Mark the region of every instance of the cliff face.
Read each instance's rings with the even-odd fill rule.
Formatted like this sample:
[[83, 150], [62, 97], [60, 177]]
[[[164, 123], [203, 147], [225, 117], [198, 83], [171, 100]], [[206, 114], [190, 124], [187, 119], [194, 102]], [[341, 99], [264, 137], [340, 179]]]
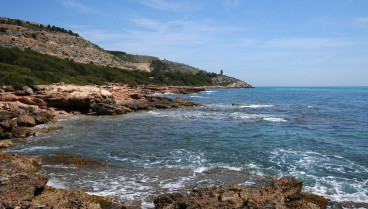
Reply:
[[30, 49], [41, 53], [59, 57], [62, 58], [68, 58], [80, 63], [89, 63], [91, 62], [98, 65], [122, 68], [130, 68], [126, 62], [118, 59], [113, 55], [105, 51], [98, 46], [86, 40], [71, 32], [64, 32], [61, 30], [57, 30], [54, 26], [52, 27], [39, 24], [22, 21], [18, 21], [14, 22], [10, 19], [4, 18], [0, 18], [0, 25], [1, 31], [0, 42], [0, 46], [9, 47], [16, 47], [22, 49]]

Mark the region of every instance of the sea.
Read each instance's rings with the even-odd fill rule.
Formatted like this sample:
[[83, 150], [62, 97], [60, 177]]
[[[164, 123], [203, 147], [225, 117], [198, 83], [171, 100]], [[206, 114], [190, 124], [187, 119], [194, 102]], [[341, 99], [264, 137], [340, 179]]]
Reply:
[[72, 189], [80, 188], [91, 194], [111, 196], [115, 201], [125, 202], [145, 208], [154, 208], [152, 201], [156, 195], [174, 192], [189, 193], [193, 188], [234, 184], [239, 184], [257, 188], [265, 187], [274, 179], [285, 177], [295, 177], [304, 182], [303, 192], [318, 194], [337, 202], [348, 201], [368, 203], [368, 87], [259, 87], [252, 89], [209, 89], [199, 94], [181, 95], [161, 95], [173, 98], [182, 97], [189, 101], [203, 104], [203, 107], [144, 111], [116, 116], [77, 116], [61, 120], [50, 125], [60, 125], [65, 128], [46, 134], [30, 137], [27, 143], [19, 143], [6, 151], [10, 152], [37, 155], [53, 154], [62, 152], [76, 154], [105, 162], [109, 168], [82, 168], [64, 165], [44, 165], [44, 173], [50, 175], [49, 185], [59, 188]]

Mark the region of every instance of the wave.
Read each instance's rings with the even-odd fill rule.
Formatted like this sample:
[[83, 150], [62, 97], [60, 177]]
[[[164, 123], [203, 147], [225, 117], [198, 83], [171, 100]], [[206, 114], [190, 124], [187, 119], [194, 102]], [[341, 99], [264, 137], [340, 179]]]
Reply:
[[61, 149], [70, 148], [70, 146], [30, 146], [32, 147], [16, 148], [11, 148], [6, 150], [7, 152], [24, 153], [29, 153], [37, 151], [37, 152], [41, 151], [52, 150], [57, 150]]
[[248, 104], [244, 105], [239, 105], [239, 107], [246, 108], [270, 108], [277, 107], [276, 105], [264, 104]]
[[[274, 171], [280, 176], [293, 176], [303, 181], [304, 183], [303, 191], [325, 196], [325, 197], [337, 202], [348, 201], [361, 202], [368, 203], [368, 195], [367, 191], [368, 179], [351, 178], [350, 176], [358, 176], [368, 172], [368, 168], [364, 166], [356, 164], [348, 159], [338, 155], [329, 155], [313, 151], [302, 151], [281, 149], [277, 149], [271, 152], [270, 161], [271, 162], [277, 165]], [[327, 176], [318, 174], [324, 169], [324, 173], [329, 173], [334, 176]]]
[[194, 98], [205, 98], [207, 97], [195, 95], [193, 95], [189, 97]]
[[181, 111], [150, 111], [147, 113], [155, 117], [164, 118], [170, 118], [180, 120], [191, 120], [214, 119], [233, 119], [254, 120], [262, 120], [272, 122], [287, 122], [287, 119], [283, 118], [277, 117], [271, 114], [259, 114], [253, 113], [237, 112], [223, 111], [219, 111], [215, 108], [227, 108], [229, 111], [229, 106], [224, 106], [220, 107], [210, 107], [210, 109], [206, 109], [194, 111], [185, 111], [187, 112]]
[[270, 117], [266, 117], [264, 118], [263, 119], [263, 120], [273, 122], [287, 122], [287, 120], [283, 118], [276, 118]]

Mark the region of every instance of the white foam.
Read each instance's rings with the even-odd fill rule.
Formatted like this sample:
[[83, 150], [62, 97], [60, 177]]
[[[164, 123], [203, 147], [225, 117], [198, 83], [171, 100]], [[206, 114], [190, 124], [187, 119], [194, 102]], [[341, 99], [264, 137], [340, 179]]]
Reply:
[[170, 191], [176, 190], [180, 188], [182, 188], [186, 185], [184, 185], [185, 182], [190, 180], [190, 178], [186, 177], [181, 177], [178, 181], [174, 182], [166, 183], [164, 182], [166, 181], [160, 182], [161, 187], [165, 189], [168, 189]]
[[55, 188], [63, 189], [67, 189], [67, 188], [63, 182], [57, 179], [51, 177], [48, 181], [47, 184], [49, 186], [51, 186]]
[[308, 106], [308, 109], [320, 110], [318, 109], [320, 108], [312, 106]]
[[29, 147], [18, 149], [15, 148], [7, 149], [8, 152], [14, 152], [19, 153], [17, 152], [26, 153], [37, 151], [48, 150], [57, 150], [69, 147], [70, 146], [51, 146], [53, 147], [49, 146], [32, 146], [34, 147]]
[[269, 108], [276, 107], [276, 105], [264, 104], [249, 104], [245, 105], [241, 105], [240, 107], [245, 108]]
[[287, 120], [282, 118], [267, 117], [263, 118], [263, 120], [273, 122], [287, 122]]
[[362, 165], [358, 165], [343, 157], [338, 155], [328, 155], [314, 151], [305, 151], [280, 149], [276, 149], [271, 152], [270, 162], [277, 164], [278, 168], [272, 169], [276, 172], [279, 172], [279, 176], [293, 176], [305, 182], [304, 192], [310, 192], [315, 194], [322, 195], [334, 201], [351, 201], [368, 203], [368, 196], [367, 191], [368, 179], [360, 179], [336, 176], [337, 175], [325, 176], [318, 175], [318, 170], [325, 169], [332, 173], [353, 173], [360, 174], [368, 171], [368, 169]]

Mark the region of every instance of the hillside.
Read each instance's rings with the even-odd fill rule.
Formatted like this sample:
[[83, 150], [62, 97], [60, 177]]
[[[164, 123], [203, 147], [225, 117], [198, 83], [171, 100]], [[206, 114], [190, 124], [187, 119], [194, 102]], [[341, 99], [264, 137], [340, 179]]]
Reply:
[[0, 85], [10, 85], [16, 88], [20, 88], [23, 86], [30, 86], [38, 84], [45, 84], [62, 82], [67, 83], [71, 83], [83, 85], [92, 84], [104, 84], [108, 82], [130, 84], [136, 85], [141, 84], [169, 85], [184, 86], [208, 86], [212, 85], [212, 80], [213, 74], [205, 73], [197, 73], [197, 74], [177, 72], [162, 72], [155, 70], [150, 72], [135, 70], [129, 70], [109, 67], [107, 66], [100, 66], [93, 64], [77, 63], [69, 59], [62, 59], [54, 56], [42, 54], [29, 49], [23, 50], [16, 48], [8, 48], [0, 46]]
[[[135, 75], [139, 77], [134, 79], [130, 78], [124, 79], [121, 76], [113, 79], [103, 78], [93, 78], [94, 74], [89, 74], [88, 80], [84, 74], [84, 79], [78, 78], [61, 77], [66, 74], [62, 72], [63, 68], [53, 66], [53, 75], [49, 78], [41, 79], [37, 74], [31, 74], [34, 80], [41, 83], [54, 82], [60, 81], [80, 84], [108, 82], [122, 82], [140, 84], [177, 85], [206, 85], [210, 86], [214, 85], [244, 88], [252, 87], [243, 81], [237, 79], [208, 72], [183, 64], [157, 58], [152, 56], [132, 55], [124, 52], [114, 51], [107, 51], [74, 33], [73, 31], [58, 27], [25, 21], [0, 17], [0, 46], [7, 48], [17, 48], [22, 50], [31, 50], [40, 53], [36, 55], [40, 60], [44, 59], [49, 60], [53, 60], [49, 57], [45, 57], [41, 58], [41, 54], [53, 56], [61, 59], [52, 61], [63, 66], [67, 63], [69, 69], [73, 69], [72, 71], [79, 72], [73, 66], [82, 66], [92, 72], [96, 69], [103, 69], [108, 72], [117, 71], [112, 74], [120, 74], [121, 72], [134, 71], [131, 76]], [[31, 72], [44, 68], [44, 63], [40, 62], [35, 62], [31, 65], [23, 66], [17, 62], [13, 63], [2, 62], [0, 74], [9, 76], [9, 69], [27, 68]], [[30, 56], [29, 51], [23, 54], [18, 50], [16, 54], [22, 56]], [[4, 82], [4, 76], [2, 84], [9, 83], [15, 83], [10, 81]], [[9, 63], [11, 67], [4, 65]], [[1, 58], [5, 55], [1, 53]], [[16, 82], [18, 86], [21, 82]], [[60, 72], [56, 73], [57, 68]], [[6, 53], [2, 48], [2, 52]], [[85, 64], [79, 65], [75, 63]], [[141, 72], [134, 72], [137, 70]]]

